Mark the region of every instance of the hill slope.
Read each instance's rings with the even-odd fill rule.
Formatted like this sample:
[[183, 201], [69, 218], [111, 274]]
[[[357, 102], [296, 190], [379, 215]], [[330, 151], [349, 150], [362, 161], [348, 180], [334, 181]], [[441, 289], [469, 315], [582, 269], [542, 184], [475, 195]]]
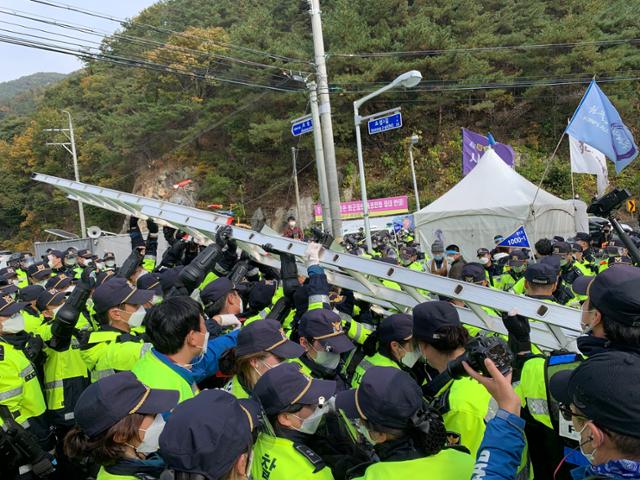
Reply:
[[22, 115], [30, 113], [34, 111], [36, 107], [36, 103], [42, 90], [64, 79], [68, 75], [52, 72], [40, 72], [9, 81], [0, 83], [0, 118], [9, 114], [18, 114]]

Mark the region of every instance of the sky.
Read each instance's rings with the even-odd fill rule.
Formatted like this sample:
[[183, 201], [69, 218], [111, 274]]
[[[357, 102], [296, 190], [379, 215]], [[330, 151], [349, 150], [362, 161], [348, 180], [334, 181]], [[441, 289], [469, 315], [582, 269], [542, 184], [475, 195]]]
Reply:
[[[0, 0], [0, 36], [18, 36], [7, 29], [24, 34], [37, 35], [71, 42], [75, 40], [36, 30], [37, 29], [73, 36], [87, 40], [99, 42], [99, 37], [18, 17], [14, 14], [22, 15], [24, 11], [29, 16], [35, 15], [60, 22], [71, 23], [88, 27], [96, 31], [112, 33], [119, 27], [119, 23], [37, 3], [31, 0]], [[82, 62], [73, 56], [15, 45], [0, 42], [0, 57], [2, 64], [0, 71], [0, 83], [38, 72], [48, 72], [69, 73], [82, 67]], [[50, 0], [57, 4], [64, 4], [119, 18], [131, 18], [142, 10], [156, 2], [156, 0], [113, 0], [109, 1], [99, 0]], [[33, 40], [47, 42], [48, 40], [29, 38]]]

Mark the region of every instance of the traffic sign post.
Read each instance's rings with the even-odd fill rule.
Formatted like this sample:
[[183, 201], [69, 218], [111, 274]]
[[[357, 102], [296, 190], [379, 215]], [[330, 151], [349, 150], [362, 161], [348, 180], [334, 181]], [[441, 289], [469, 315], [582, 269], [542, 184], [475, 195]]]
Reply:
[[371, 135], [385, 132], [389, 130], [398, 129], [402, 127], [402, 119], [401, 112], [397, 110], [397, 112], [387, 116], [372, 119], [367, 122], [368, 129], [368, 133]]
[[636, 213], [637, 209], [637, 207], [636, 200], [631, 199], [626, 201], [626, 208], [629, 214], [630, 213]]
[[291, 132], [293, 136], [299, 136], [313, 131], [313, 120], [311, 116], [307, 115], [308, 116], [301, 117], [292, 121]]

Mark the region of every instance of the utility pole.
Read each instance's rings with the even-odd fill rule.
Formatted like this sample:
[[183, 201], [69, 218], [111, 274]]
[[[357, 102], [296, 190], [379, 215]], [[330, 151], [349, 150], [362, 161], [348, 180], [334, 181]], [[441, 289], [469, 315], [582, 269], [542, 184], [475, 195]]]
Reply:
[[[74, 133], [72, 119], [70, 112], [63, 110], [62, 112], [66, 114], [68, 118], [68, 128], [48, 129], [43, 130], [46, 132], [62, 132], [68, 140], [68, 142], [47, 142], [46, 145], [51, 146], [61, 146], [71, 154], [73, 161], [75, 179], [78, 183], [80, 181], [78, 164]], [[80, 238], [86, 238], [86, 225], [84, 211], [82, 202], [78, 200], [78, 204], [81, 233]]]
[[331, 111], [324, 45], [322, 27], [321, 14], [319, 0], [308, 0], [310, 11], [313, 38], [316, 73], [317, 88], [319, 100], [319, 113], [321, 121], [324, 155], [332, 227], [330, 231], [335, 238], [342, 238], [342, 225], [340, 211], [340, 195], [337, 172], [333, 131], [332, 126]]
[[313, 125], [313, 132], [316, 162], [319, 185], [319, 192], [323, 215], [323, 223], [325, 232], [332, 232], [332, 219], [327, 182], [322, 135], [320, 124], [321, 126], [318, 104], [317, 86], [315, 82], [308, 82], [307, 86], [309, 90], [309, 96]]
[[413, 150], [413, 146], [419, 142], [419, 137], [415, 134], [410, 137], [409, 145], [408, 146], [410, 159], [410, 163], [413, 181], [414, 190], [416, 205], [416, 211], [419, 211], [421, 209], [420, 204], [419, 194], [418, 190], [417, 181], [414, 164]]
[[297, 212], [296, 216], [297, 220], [301, 222], [301, 228], [302, 224], [300, 214], [300, 199], [298, 182], [297, 173], [297, 151], [295, 147], [291, 147], [293, 166], [293, 174], [295, 190], [296, 200], [296, 212]]

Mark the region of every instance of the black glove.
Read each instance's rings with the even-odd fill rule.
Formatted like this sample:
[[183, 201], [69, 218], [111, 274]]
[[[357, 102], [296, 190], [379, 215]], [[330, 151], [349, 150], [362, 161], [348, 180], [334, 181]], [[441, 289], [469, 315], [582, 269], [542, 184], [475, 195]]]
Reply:
[[150, 218], [148, 218], [146, 222], [147, 227], [149, 234], [157, 236], [159, 229], [157, 224]]
[[219, 228], [216, 234], [215, 240], [217, 245], [221, 248], [224, 248], [232, 237], [233, 231], [232, 227], [228, 225]]
[[530, 335], [531, 329], [528, 318], [513, 312], [502, 312], [501, 314], [503, 322], [509, 334], [509, 345], [514, 354], [531, 351], [531, 344]]

